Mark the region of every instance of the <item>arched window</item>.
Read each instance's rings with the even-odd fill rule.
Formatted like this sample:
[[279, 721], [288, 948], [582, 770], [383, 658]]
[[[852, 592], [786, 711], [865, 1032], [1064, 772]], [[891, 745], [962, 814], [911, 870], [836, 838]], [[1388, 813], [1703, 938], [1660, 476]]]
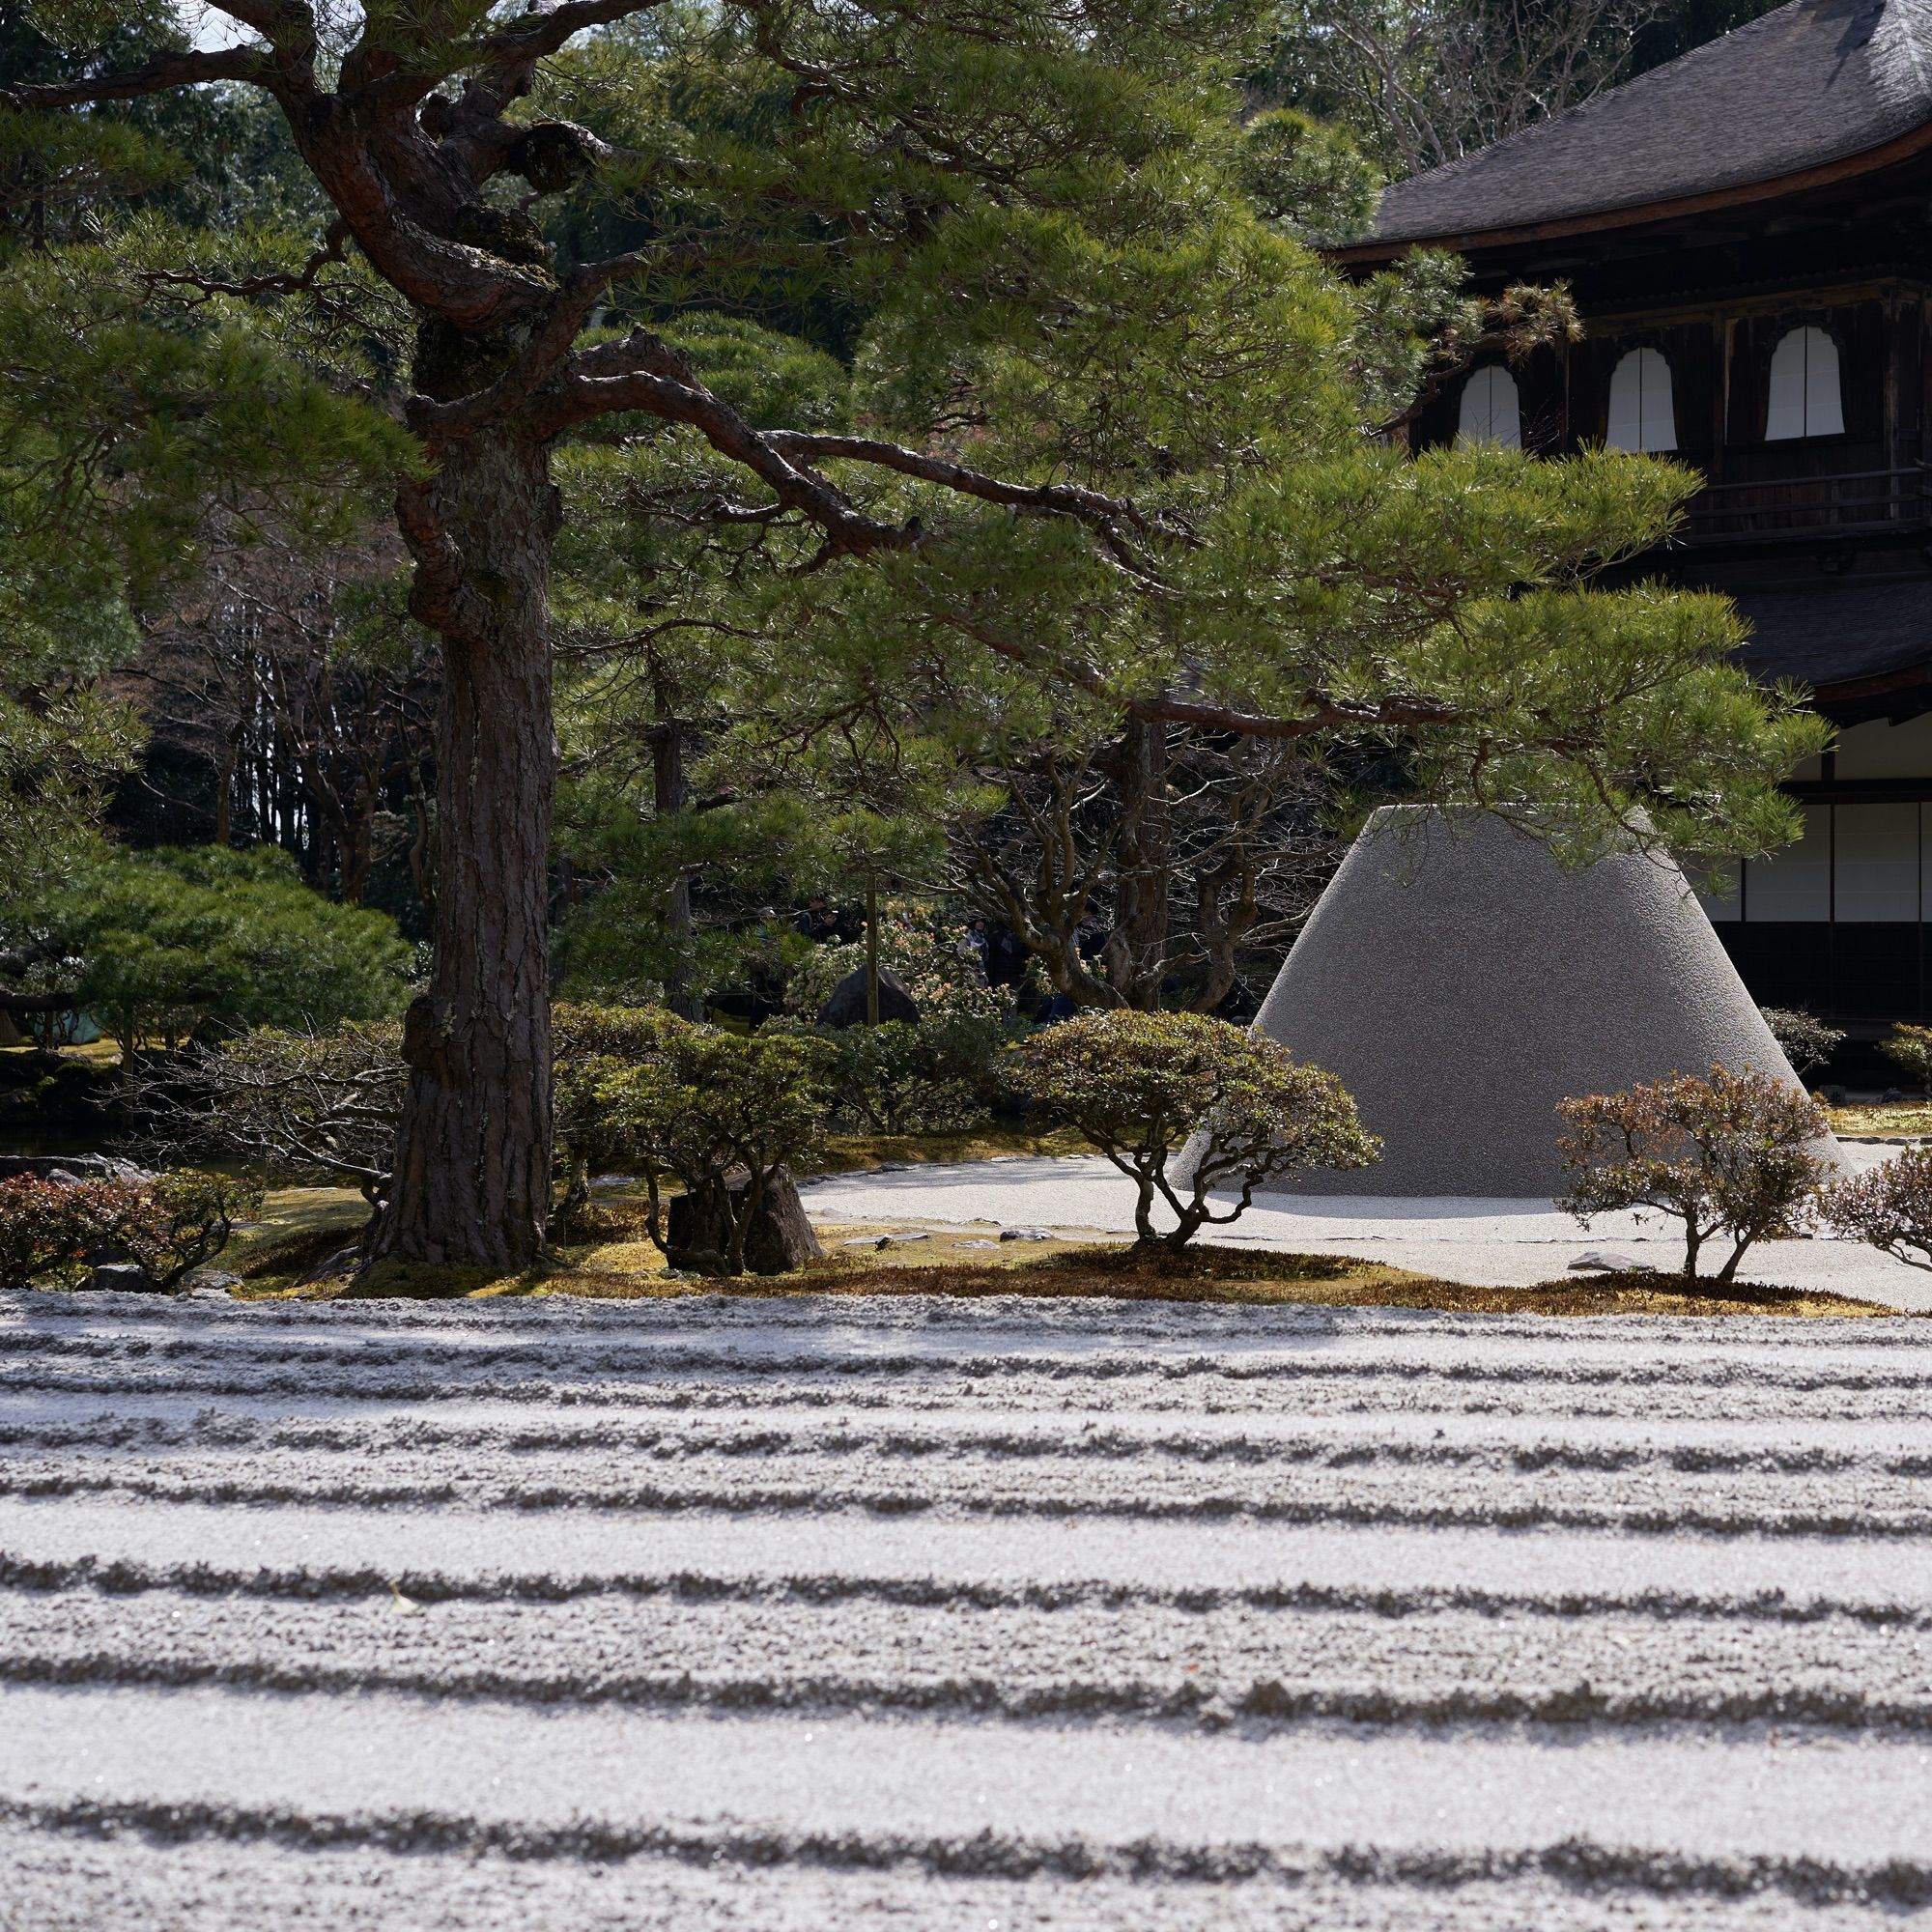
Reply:
[[1610, 447], [1630, 451], [1664, 452], [1677, 449], [1670, 368], [1662, 354], [1651, 348], [1639, 348], [1624, 355], [1613, 369], [1610, 385], [1606, 442]]
[[1520, 398], [1517, 384], [1508, 370], [1496, 364], [1475, 369], [1462, 390], [1458, 441], [1463, 442], [1490, 442], [1508, 449], [1521, 447]]
[[1808, 326], [1790, 330], [1777, 343], [1772, 360], [1765, 437], [1768, 441], [1842, 434], [1844, 427], [1841, 399], [1838, 348], [1833, 338], [1821, 328]]

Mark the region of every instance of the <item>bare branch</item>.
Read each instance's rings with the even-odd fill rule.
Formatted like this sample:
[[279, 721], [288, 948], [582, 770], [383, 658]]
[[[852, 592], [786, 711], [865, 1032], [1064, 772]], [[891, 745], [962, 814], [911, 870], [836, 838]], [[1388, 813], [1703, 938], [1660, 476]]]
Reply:
[[316, 22], [312, 9], [301, 0], [213, 0], [219, 11], [257, 32], [273, 44], [295, 49], [312, 49], [316, 40]]
[[1161, 517], [1149, 518], [1128, 498], [1112, 497], [1072, 483], [1018, 484], [886, 440], [869, 438], [770, 431], [766, 439], [783, 454], [810, 461], [843, 460], [878, 466], [984, 500], [1023, 511], [1068, 515], [1086, 523], [1110, 526], [1124, 524], [1144, 534], [1160, 534], [1193, 545], [1198, 541], [1182, 526]]
[[48, 110], [110, 100], [141, 98], [180, 87], [223, 80], [268, 85], [273, 68], [261, 48], [237, 47], [213, 51], [187, 51], [157, 55], [138, 68], [71, 81], [29, 84], [0, 91], [0, 102], [17, 111]]
[[916, 521], [894, 525], [866, 515], [830, 482], [781, 452], [771, 434], [754, 429], [731, 408], [698, 384], [687, 358], [650, 332], [637, 328], [624, 342], [580, 353], [573, 360], [548, 410], [538, 409], [540, 432], [554, 436], [574, 422], [608, 413], [634, 411], [696, 427], [714, 447], [756, 475], [784, 506], [802, 513], [825, 531], [830, 554], [864, 555], [914, 548], [922, 534]]

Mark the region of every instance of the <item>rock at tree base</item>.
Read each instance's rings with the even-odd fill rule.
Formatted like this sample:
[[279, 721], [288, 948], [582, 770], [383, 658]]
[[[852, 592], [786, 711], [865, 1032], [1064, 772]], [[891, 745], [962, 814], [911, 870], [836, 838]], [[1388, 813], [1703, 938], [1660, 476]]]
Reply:
[[[750, 1179], [743, 1169], [735, 1169], [699, 1195], [675, 1195], [668, 1205], [666, 1243], [671, 1267], [712, 1274], [720, 1270], [729, 1236], [729, 1218], [737, 1213]], [[766, 1276], [792, 1271], [823, 1254], [788, 1171], [781, 1167], [773, 1173], [753, 1212], [745, 1239], [744, 1264], [747, 1271]]]
[[[817, 1014], [818, 1023], [842, 1030], [867, 1023], [867, 972], [863, 966], [840, 980]], [[921, 1017], [917, 1005], [901, 980], [888, 969], [879, 969], [879, 1020], [916, 1023]]]
[[91, 1291], [153, 1293], [164, 1292], [158, 1282], [138, 1264], [123, 1262], [108, 1262], [95, 1264], [85, 1286]]
[[1385, 1149], [1381, 1162], [1360, 1171], [1290, 1173], [1270, 1185], [1275, 1193], [1420, 1197], [1549, 1198], [1562, 1192], [1556, 1104], [1565, 1097], [1618, 1091], [1675, 1071], [1759, 1070], [1800, 1085], [1681, 871], [1667, 857], [1626, 851], [1568, 871], [1536, 838], [1489, 813], [1390, 806], [1374, 813], [1295, 942], [1254, 1025], [1342, 1080]]

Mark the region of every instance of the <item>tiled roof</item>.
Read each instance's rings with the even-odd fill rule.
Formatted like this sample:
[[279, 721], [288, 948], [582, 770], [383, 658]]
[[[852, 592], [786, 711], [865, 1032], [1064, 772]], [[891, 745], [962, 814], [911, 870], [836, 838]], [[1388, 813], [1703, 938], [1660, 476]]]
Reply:
[[1791, 4], [1570, 111], [1435, 170], [1392, 185], [1383, 197], [1373, 233], [1377, 242], [1449, 240], [1630, 210], [1771, 181], [1870, 152], [1932, 123], [1932, 0], [1791, 0]]
[[1932, 665], [1932, 578], [1865, 582], [1830, 580], [1803, 587], [1739, 591], [1734, 600], [1753, 630], [1740, 662], [1762, 683], [1789, 679], [1816, 689], [1897, 676]]

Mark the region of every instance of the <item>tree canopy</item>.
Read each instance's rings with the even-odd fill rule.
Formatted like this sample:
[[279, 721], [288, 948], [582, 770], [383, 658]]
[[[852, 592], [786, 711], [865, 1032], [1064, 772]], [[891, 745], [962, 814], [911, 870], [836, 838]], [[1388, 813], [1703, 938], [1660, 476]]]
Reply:
[[[1407, 457], [1379, 438], [1443, 342], [1472, 327], [1452, 268], [1426, 258], [1357, 288], [1334, 276], [1305, 242], [1361, 185], [1334, 147], [1242, 107], [1273, 28], [1256, 0], [942, 0], [914, 11], [793, 0], [566, 0], [525, 7], [378, 0], [343, 16], [301, 0], [225, 0], [239, 43], [197, 47], [160, 0], [43, 0], [0, 96], [21, 180], [72, 182], [61, 240], [15, 241], [0, 276], [0, 534], [24, 597], [110, 618], [130, 590], [190, 567], [211, 525], [343, 538], [387, 491], [414, 571], [410, 608], [440, 646], [434, 969], [403, 1033], [410, 1076], [395, 1181], [375, 1248], [415, 1261], [521, 1264], [542, 1244], [551, 1179], [549, 1006], [555, 604], [615, 662], [659, 654], [658, 725], [705, 705], [714, 755], [753, 773], [829, 759], [874, 817], [1025, 742], [1134, 727], [1304, 747], [1394, 746], [1422, 786], [1563, 819], [1580, 849], [1623, 823], [1691, 848], [1762, 849], [1793, 829], [1777, 782], [1820, 729], [1731, 667], [1737, 621], [1721, 600], [1590, 582], [1668, 532], [1694, 479], [1668, 464], [1603, 453], [1554, 465], [1489, 447]], [[242, 210], [182, 202], [190, 174], [158, 108], [180, 99], [279, 114], [277, 192]], [[623, 525], [623, 569], [558, 540], [587, 496]], [[1503, 322], [1519, 345], [1563, 318], [1531, 302]]]

